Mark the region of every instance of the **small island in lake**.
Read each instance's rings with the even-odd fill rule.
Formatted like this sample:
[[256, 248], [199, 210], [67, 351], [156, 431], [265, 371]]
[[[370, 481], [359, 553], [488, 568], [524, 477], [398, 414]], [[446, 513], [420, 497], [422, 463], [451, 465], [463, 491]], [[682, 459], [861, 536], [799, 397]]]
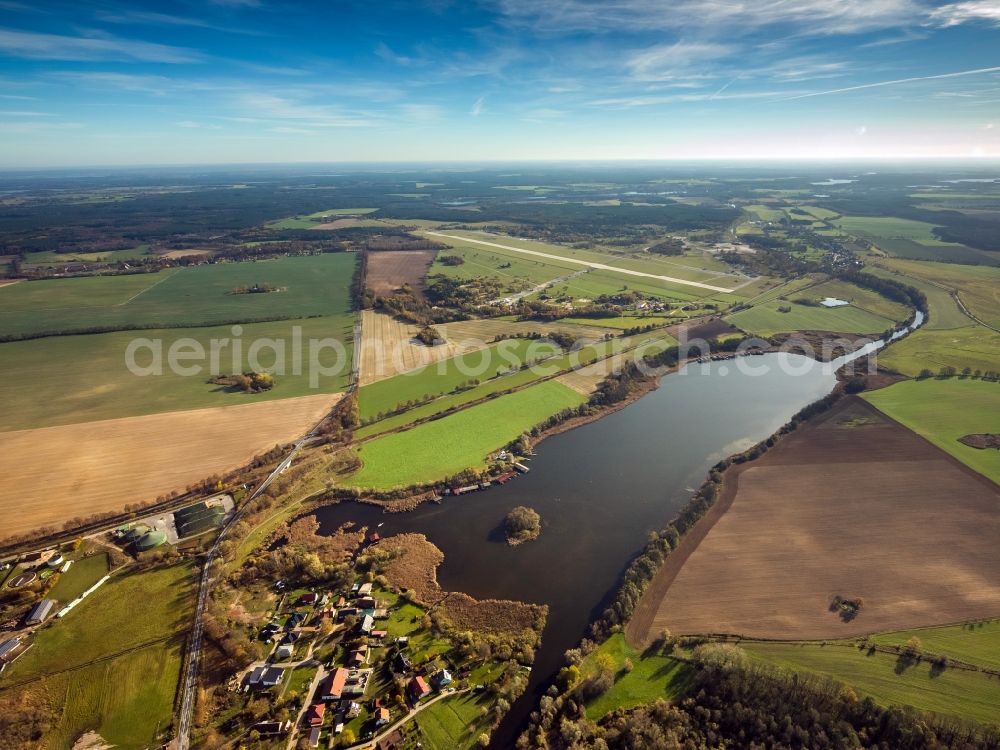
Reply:
[[534, 510], [524, 506], [517, 506], [509, 512], [505, 519], [504, 526], [507, 544], [514, 546], [535, 539], [540, 535], [541, 528], [540, 515]]

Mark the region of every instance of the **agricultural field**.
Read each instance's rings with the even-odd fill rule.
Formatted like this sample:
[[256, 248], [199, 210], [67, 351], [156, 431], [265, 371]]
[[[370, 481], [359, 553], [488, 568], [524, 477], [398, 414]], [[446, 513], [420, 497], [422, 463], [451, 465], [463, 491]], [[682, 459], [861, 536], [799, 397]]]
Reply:
[[387, 295], [406, 284], [416, 293], [420, 294], [424, 287], [424, 283], [427, 272], [434, 260], [437, 251], [429, 250], [403, 250], [401, 251], [374, 251], [369, 253], [366, 280], [367, 286], [377, 295]]
[[[920, 331], [941, 330], [947, 330], [971, 326], [973, 322], [963, 313], [954, 299], [946, 289], [928, 281], [904, 274], [897, 270], [889, 270], [885, 267], [869, 265], [865, 271], [879, 277], [898, 281], [914, 287], [924, 293], [928, 302], [929, 314], [928, 319]], [[936, 267], [942, 267], [939, 263]]]
[[363, 331], [359, 379], [360, 385], [365, 386], [398, 375], [425, 367], [433, 363], [489, 347], [500, 336], [535, 333], [561, 332], [589, 340], [600, 339], [609, 332], [596, 326], [562, 322], [550, 323], [496, 319], [471, 320], [438, 325], [434, 328], [444, 337], [445, 343], [430, 348], [413, 340], [418, 330], [417, 326], [399, 321], [388, 315], [368, 310], [362, 311]]
[[884, 262], [886, 266], [908, 277], [941, 287], [957, 295], [970, 313], [987, 325], [1000, 329], [1000, 296], [997, 291], [1000, 287], [1000, 269], [986, 266], [933, 263], [914, 261], [892, 260]]
[[897, 257], [921, 260], [938, 260], [961, 263], [996, 262], [994, 258], [988, 253], [959, 244], [941, 241], [934, 232], [935, 225], [925, 222], [894, 217], [843, 216], [830, 222], [840, 229], [854, 236], [870, 241], [883, 251]]
[[996, 707], [1000, 702], [1000, 679], [984, 673], [947, 668], [939, 672], [928, 659], [912, 664], [893, 654], [870, 653], [850, 644], [809, 644], [744, 642], [739, 645], [754, 661], [798, 672], [805, 672], [832, 678], [853, 688], [863, 695], [868, 695], [883, 705], [903, 704], [933, 713], [964, 718], [986, 724], [997, 723]]
[[68, 263], [110, 263], [141, 259], [149, 255], [150, 246], [145, 243], [134, 248], [88, 253], [60, 253], [53, 251], [46, 251], [34, 252], [27, 255], [25, 263], [30, 267], [40, 265], [60, 265]]
[[316, 212], [311, 214], [289, 217], [269, 222], [263, 226], [269, 229], [281, 230], [288, 229], [313, 229], [319, 224], [335, 220], [338, 218], [362, 216], [376, 212], [379, 208], [337, 208]]
[[[60, 526], [69, 519], [122, 509], [125, 505], [155, 500], [159, 496], [236, 468], [277, 445], [295, 440], [317, 423], [340, 398], [339, 394], [321, 394], [281, 400], [149, 415], [0, 433], [0, 497], [3, 535], [19, 534], [47, 525]], [[68, 575], [76, 575], [74, 564]]]
[[997, 420], [1000, 409], [1000, 384], [970, 379], [949, 378], [945, 379], [910, 380], [864, 394], [865, 399], [893, 419], [901, 423], [971, 468], [1000, 484], [1000, 451], [993, 449], [978, 449], [959, 442], [959, 438], [971, 434], [994, 433], [1000, 430]]
[[[7, 336], [123, 328], [169, 328], [240, 322], [345, 315], [350, 311], [350, 286], [357, 257], [346, 252], [283, 258], [253, 262], [226, 263], [167, 269], [154, 273], [41, 280], [22, 283], [0, 290], [0, 330]], [[275, 291], [255, 293], [233, 293], [257, 285], [267, 285]]]
[[32, 700], [51, 707], [57, 720], [45, 736], [44, 746], [56, 750], [69, 750], [78, 738], [87, 731], [95, 731], [106, 741], [118, 747], [137, 750], [154, 743], [154, 736], [170, 727], [180, 671], [184, 636], [193, 613], [195, 586], [194, 567], [186, 563], [138, 573], [116, 575], [63, 619], [53, 622], [38, 632], [34, 646], [0, 676], [0, 688], [27, 683], [12, 689], [26, 692]]
[[[791, 639], [835, 638], [1000, 615], [1000, 589], [995, 572], [1000, 570], [996, 487], [859, 399], [845, 398], [827, 413], [786, 437], [759, 460], [735, 466], [727, 474], [723, 492], [713, 509], [691, 532], [696, 546], [689, 556], [672, 556], [654, 578], [628, 630], [631, 643], [646, 644], [665, 626], [675, 633], [729, 633], [752, 637]], [[855, 617], [844, 617], [830, 604], [835, 596], [862, 598], [863, 606]]]
[[467, 468], [482, 466], [488, 453], [499, 449], [533, 426], [564, 409], [578, 406], [585, 401], [583, 397], [560, 383], [549, 381], [405, 431], [384, 436], [360, 447], [359, 452], [364, 466], [346, 481], [351, 486], [382, 490], [443, 479]]
[[989, 669], [1000, 670], [1000, 620], [988, 620], [936, 628], [926, 628], [878, 634], [871, 638], [872, 642], [882, 645], [904, 646], [914, 637], [918, 638], [923, 652], [932, 655], [944, 655], [955, 660]]
[[426, 397], [448, 394], [473, 379], [485, 381], [495, 377], [498, 373], [520, 368], [524, 363], [548, 358], [562, 350], [554, 344], [543, 340], [519, 339], [509, 339], [479, 350], [448, 359], [443, 359], [432, 365], [364, 386], [359, 391], [359, 407], [362, 420], [369, 419], [381, 413], [389, 413], [407, 402], [418, 401]]
[[[242, 353], [233, 367], [233, 326], [188, 328], [55, 337], [0, 344], [0, 400], [6, 407], [0, 414], [0, 432], [157, 413], [260, 402], [343, 391], [350, 380], [353, 315], [345, 315], [241, 325]], [[250, 353], [256, 352], [259, 368], [275, 372], [275, 384], [272, 390], [256, 394], [232, 393], [209, 382], [213, 341], [220, 352], [219, 371], [224, 374], [251, 369]], [[125, 353], [134, 339], [148, 340], [162, 355], [162, 374], [134, 375], [125, 367]], [[201, 366], [200, 372], [186, 376], [169, 368], [169, 348], [182, 339], [204, 352], [206, 357], [197, 361], [178, 359], [183, 366]], [[144, 347], [136, 355], [136, 364], [146, 368], [154, 364], [154, 351]], [[304, 362], [300, 374], [294, 368], [296, 331], [300, 332]], [[319, 363], [315, 383], [310, 382], [310, 351]], [[339, 351], [331, 339], [342, 342]], [[310, 341], [322, 342], [310, 347]]]
[[878, 357], [880, 365], [894, 371], [911, 376], [917, 376], [924, 368], [936, 373], [943, 367], [953, 367], [960, 371], [965, 367], [982, 371], [995, 370], [1000, 359], [1000, 334], [978, 325], [972, 325], [966, 327], [946, 330], [920, 329], [888, 347]]

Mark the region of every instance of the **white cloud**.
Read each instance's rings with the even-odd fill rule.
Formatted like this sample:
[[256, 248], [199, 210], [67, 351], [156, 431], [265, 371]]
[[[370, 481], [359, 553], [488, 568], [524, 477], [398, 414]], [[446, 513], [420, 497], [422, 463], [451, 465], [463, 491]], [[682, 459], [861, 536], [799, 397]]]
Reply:
[[29, 117], [49, 117], [56, 116], [51, 113], [36, 111], [12, 110], [0, 110], [0, 116]]
[[855, 128], [855, 132], [858, 136], [862, 136], [866, 134], [868, 130], [867, 126], [863, 125]]
[[486, 97], [481, 95], [473, 104], [470, 110], [470, 115], [476, 117], [480, 116], [483, 111], [485, 103]]
[[444, 112], [438, 105], [430, 104], [411, 103], [400, 105], [400, 111], [405, 119], [421, 123], [427, 123], [439, 121], [443, 116]]
[[949, 27], [971, 22], [982, 21], [991, 22], [996, 25], [1000, 25], [1000, 3], [996, 0], [965, 0], [967, 1], [948, 4], [932, 10], [929, 14], [930, 21], [945, 27]]
[[706, 63], [727, 57], [735, 51], [731, 45], [712, 43], [679, 41], [673, 44], [655, 46], [634, 53], [627, 59], [626, 64], [633, 77], [644, 80], [654, 80], [661, 81], [703, 73], [706, 68]]
[[801, 34], [816, 35], [854, 33], [908, 25], [925, 10], [921, 0], [774, 0], [750, 2], [727, 0], [618, 0], [611, 2], [604, 0], [501, 0], [500, 9], [510, 21], [547, 33], [567, 33], [581, 31], [612, 33], [639, 29], [674, 30], [696, 29], [721, 35], [737, 30], [754, 30], [769, 26], [796, 25]]
[[199, 62], [205, 58], [202, 54], [194, 50], [148, 42], [109, 37], [68, 36], [0, 29], [0, 55], [27, 59], [77, 61], [132, 61], [170, 63], [186, 63]]

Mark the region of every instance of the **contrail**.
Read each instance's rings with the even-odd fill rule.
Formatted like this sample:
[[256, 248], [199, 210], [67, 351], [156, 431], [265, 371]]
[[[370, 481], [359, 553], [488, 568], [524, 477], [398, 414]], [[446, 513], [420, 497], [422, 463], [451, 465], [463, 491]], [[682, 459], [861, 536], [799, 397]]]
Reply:
[[717, 97], [727, 89], [741, 77], [737, 75], [737, 77], [731, 80], [716, 91], [708, 98], [709, 101], [713, 100]]
[[996, 72], [1000, 71], [1000, 66], [926, 76], [906, 78], [872, 83], [825, 91], [802, 94], [783, 98], [777, 101], [786, 101], [847, 92], [870, 88], [881, 87], [905, 83], [929, 80], [942, 79]]

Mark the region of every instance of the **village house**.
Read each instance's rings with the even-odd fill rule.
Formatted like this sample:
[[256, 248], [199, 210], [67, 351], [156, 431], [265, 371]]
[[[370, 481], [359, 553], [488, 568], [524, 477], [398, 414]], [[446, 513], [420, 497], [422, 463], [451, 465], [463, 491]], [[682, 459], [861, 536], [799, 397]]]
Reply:
[[305, 715], [305, 720], [308, 726], [314, 727], [318, 727], [323, 724], [326, 707], [324, 703], [315, 703], [310, 706]]
[[261, 737], [269, 737], [283, 735], [287, 733], [291, 726], [291, 721], [262, 721], [253, 725], [251, 729], [258, 732]]
[[347, 679], [349, 673], [347, 669], [341, 668], [337, 668], [324, 682], [320, 690], [320, 694], [323, 701], [335, 701], [341, 699]]
[[407, 688], [407, 694], [412, 703], [416, 703], [431, 692], [430, 688], [422, 677], [418, 675], [409, 682]]

